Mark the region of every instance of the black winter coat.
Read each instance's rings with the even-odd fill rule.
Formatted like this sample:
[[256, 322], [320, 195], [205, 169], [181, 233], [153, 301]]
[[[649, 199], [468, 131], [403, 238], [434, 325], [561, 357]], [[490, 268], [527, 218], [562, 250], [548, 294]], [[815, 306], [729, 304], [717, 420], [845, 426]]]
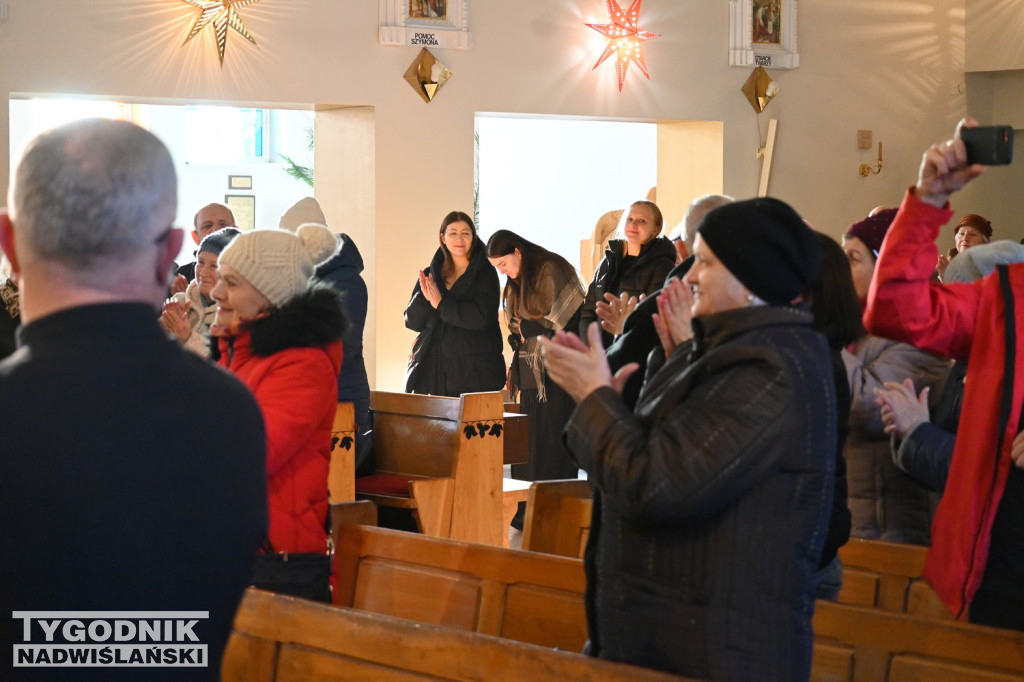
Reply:
[[[675, 266], [676, 250], [667, 238], [659, 236], [642, 245], [637, 257], [627, 258], [623, 255], [625, 241], [617, 239], [611, 241], [588, 289], [585, 301], [581, 310], [579, 329], [580, 336], [585, 339], [590, 323], [597, 321], [596, 304], [604, 299], [605, 292], [619, 295], [624, 292], [634, 296], [649, 295], [661, 289], [668, 273]], [[613, 342], [613, 335], [602, 331], [603, 346], [607, 347]]]
[[441, 304], [435, 309], [424, 296], [417, 281], [405, 313], [406, 327], [420, 333], [414, 344], [407, 369], [405, 392], [457, 397], [463, 393], [500, 390], [505, 386], [506, 366], [502, 353], [503, 345], [498, 317], [500, 294], [497, 272], [487, 260], [483, 246], [478, 241], [472, 252], [468, 269], [448, 290], [441, 273], [444, 261], [443, 249], [439, 248], [424, 274], [432, 273], [442, 296]]
[[370, 428], [369, 407], [370, 392], [363, 353], [363, 337], [368, 301], [367, 287], [361, 276], [364, 266], [361, 255], [356, 245], [347, 234], [339, 234], [338, 239], [342, 245], [340, 251], [327, 262], [317, 267], [315, 273], [316, 278], [328, 284], [341, 294], [349, 323], [349, 327], [343, 338], [343, 362], [338, 381], [338, 402], [354, 402], [356, 421], [361, 430]]
[[632, 413], [611, 388], [600, 388], [583, 399], [565, 429], [564, 438], [595, 490], [594, 514], [586, 554], [588, 627], [592, 653], [602, 658], [713, 680], [805, 680], [809, 678], [813, 638], [811, 625], [820, 557], [832, 501], [836, 438], [836, 407], [830, 359], [825, 337], [811, 329], [811, 314], [794, 308], [760, 307], [727, 311], [695, 320], [693, 353], [681, 346], [647, 382]]

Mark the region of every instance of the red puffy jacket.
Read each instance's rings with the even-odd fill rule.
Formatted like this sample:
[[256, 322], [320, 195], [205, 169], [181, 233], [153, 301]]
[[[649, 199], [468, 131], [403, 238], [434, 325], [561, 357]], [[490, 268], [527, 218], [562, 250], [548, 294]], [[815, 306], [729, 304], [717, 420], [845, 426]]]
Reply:
[[333, 289], [315, 289], [254, 323], [249, 330], [230, 338], [220, 338], [214, 354], [220, 365], [229, 369], [253, 392], [264, 418], [267, 440], [267, 475], [269, 523], [269, 538], [275, 551], [302, 552], [323, 552], [327, 550], [325, 524], [328, 508], [327, 480], [330, 460], [331, 433], [337, 402], [337, 380], [343, 357], [341, 339], [346, 323]]
[[[952, 216], [952, 210], [936, 208], [917, 199], [910, 189], [884, 241], [872, 281], [863, 322], [872, 333], [913, 344], [919, 348], [960, 360], [969, 360], [962, 411], [971, 418], [960, 423], [946, 490], [934, 517], [924, 576], [957, 618], [962, 618], [981, 582], [989, 552], [990, 533], [1012, 464], [1010, 453], [1024, 400], [1024, 363], [1016, 362], [1012, 372], [1012, 386], [1005, 385], [1007, 348], [1004, 298], [997, 273], [972, 283], [944, 284], [930, 281], [939, 253], [934, 243], [941, 228]], [[1016, 293], [1013, 314], [1016, 330], [1024, 329], [1024, 264], [1008, 266], [1010, 288]], [[1018, 334], [1011, 342], [1018, 358], [1024, 357], [1024, 334]]]

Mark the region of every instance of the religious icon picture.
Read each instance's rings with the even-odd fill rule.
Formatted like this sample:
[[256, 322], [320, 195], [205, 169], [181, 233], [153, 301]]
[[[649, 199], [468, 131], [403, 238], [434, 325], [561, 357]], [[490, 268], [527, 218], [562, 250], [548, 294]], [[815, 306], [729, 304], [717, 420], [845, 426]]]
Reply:
[[757, 44], [780, 45], [782, 32], [780, 0], [753, 0], [752, 7], [752, 43]]
[[448, 4], [448, 0], [408, 0], [408, 17], [411, 19], [428, 19], [447, 20]]

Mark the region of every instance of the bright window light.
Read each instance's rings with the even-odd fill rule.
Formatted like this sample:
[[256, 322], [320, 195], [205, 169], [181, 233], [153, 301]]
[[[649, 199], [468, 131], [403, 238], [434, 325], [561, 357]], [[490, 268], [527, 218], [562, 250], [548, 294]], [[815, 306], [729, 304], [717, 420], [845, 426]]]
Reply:
[[201, 162], [222, 163], [226, 161], [268, 161], [265, 151], [265, 113], [263, 109], [207, 106], [185, 106], [185, 154], [187, 162]]

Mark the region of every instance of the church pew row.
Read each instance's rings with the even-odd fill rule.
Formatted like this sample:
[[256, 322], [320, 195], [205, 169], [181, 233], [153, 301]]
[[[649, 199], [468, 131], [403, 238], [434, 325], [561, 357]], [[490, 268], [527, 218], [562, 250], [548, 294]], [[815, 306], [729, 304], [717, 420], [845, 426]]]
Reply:
[[562, 682], [566, 680], [590, 681], [685, 682], [684, 678], [637, 667], [597, 660], [585, 656], [450, 628], [420, 624], [408, 620], [316, 603], [250, 589], [242, 601], [221, 667], [223, 682], [298, 682], [332, 680], [389, 682], [418, 680]]
[[337, 581], [333, 602], [338, 605], [426, 623], [486, 634], [568, 651], [581, 651], [587, 637], [583, 594], [585, 583], [582, 562], [573, 559], [429, 537], [423, 535], [359, 525], [343, 525], [335, 530], [335, 570]]
[[843, 564], [843, 583], [839, 598], [840, 603], [871, 607], [930, 618], [952, 619], [953, 615], [923, 578], [922, 574], [927, 547], [856, 538], [851, 538], [847, 544], [839, 550], [839, 556]]
[[[585, 581], [581, 560], [571, 558], [464, 543], [377, 528], [347, 525], [339, 529], [335, 560], [338, 577], [337, 603], [343, 606], [423, 623], [570, 651], [579, 651], [587, 636], [583, 598]], [[1024, 633], [914, 616], [873, 608], [818, 602], [814, 623], [815, 635], [813, 674], [815, 680], [906, 682], [953, 679], [996, 681], [1021, 678], [1024, 673]]]
[[[839, 599], [840, 603], [871, 607], [925, 617], [950, 619], [954, 616], [942, 603], [935, 592], [922, 578], [927, 547], [854, 538], [838, 551], [843, 565], [843, 584]], [[524, 550], [581, 558], [590, 528], [592, 492], [586, 480], [537, 481], [531, 486], [522, 546]]]

